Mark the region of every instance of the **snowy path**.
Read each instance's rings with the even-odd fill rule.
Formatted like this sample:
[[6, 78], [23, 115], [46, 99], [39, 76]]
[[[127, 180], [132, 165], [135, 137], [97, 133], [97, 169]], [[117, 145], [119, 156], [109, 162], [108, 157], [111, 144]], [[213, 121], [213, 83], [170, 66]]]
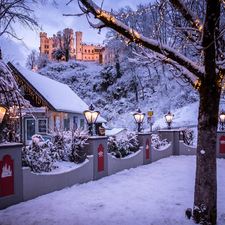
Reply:
[[[160, 160], [154, 163], [133, 169], [123, 171], [111, 176], [95, 181], [80, 185], [76, 185], [72, 187], [27, 201], [0, 211], [0, 224], [3, 225], [46, 225], [56, 225], [60, 224], [65, 225], [87, 225], [91, 224], [98, 225], [104, 224], [105, 225], [117, 224], [126, 225], [183, 225], [194, 225], [193, 221], [186, 219], [184, 209], [192, 207], [193, 203], [195, 168], [196, 156], [173, 156], [168, 158]], [[225, 159], [218, 159], [218, 225], [225, 225], [225, 194], [224, 190], [225, 178]]]

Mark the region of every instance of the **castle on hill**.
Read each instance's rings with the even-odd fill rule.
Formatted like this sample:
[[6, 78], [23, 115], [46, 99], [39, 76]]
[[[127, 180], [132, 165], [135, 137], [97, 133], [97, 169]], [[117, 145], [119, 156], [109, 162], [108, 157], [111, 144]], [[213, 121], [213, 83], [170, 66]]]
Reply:
[[[73, 59], [83, 61], [98, 61], [99, 63], [103, 63], [103, 56], [101, 53], [104, 47], [99, 44], [96, 45], [92, 44], [83, 43], [82, 40], [82, 32], [78, 31], [76, 33], [75, 31], [76, 43], [76, 50], [74, 47], [74, 39], [72, 34], [70, 45], [70, 54], [72, 58]], [[40, 36], [40, 55], [44, 54], [48, 55], [50, 59], [54, 59], [52, 54], [53, 50], [60, 48], [60, 44], [58, 40], [57, 42], [58, 37], [54, 34], [53, 37], [47, 38], [47, 33], [41, 31]], [[73, 31], [71, 28], [70, 30], [73, 35]]]

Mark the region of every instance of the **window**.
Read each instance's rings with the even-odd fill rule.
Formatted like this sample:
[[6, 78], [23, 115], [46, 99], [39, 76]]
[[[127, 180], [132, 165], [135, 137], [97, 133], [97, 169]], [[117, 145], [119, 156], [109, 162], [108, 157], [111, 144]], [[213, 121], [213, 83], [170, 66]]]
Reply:
[[76, 130], [78, 126], [78, 120], [77, 116], [73, 116], [73, 130]]
[[27, 130], [26, 135], [27, 140], [31, 140], [31, 138], [35, 133], [35, 120], [31, 119], [27, 120], [27, 128], [26, 126]]
[[85, 48], [85, 54], [87, 52]]
[[54, 116], [54, 129], [56, 130], [60, 130], [61, 125], [60, 122], [60, 116]]
[[83, 128], [84, 128], [84, 119], [80, 119], [80, 127]]
[[81, 47], [80, 50], [81, 52]]
[[38, 133], [47, 133], [47, 118], [40, 118], [42, 119], [38, 119]]
[[90, 50], [88, 50], [88, 53], [90, 53]]
[[64, 131], [68, 131], [70, 128], [70, 119], [68, 118], [66, 119], [64, 119]]
[[21, 86], [20, 89], [21, 95], [24, 96], [25, 96], [25, 90], [23, 86]]
[[94, 52], [92, 49], [92, 54]]

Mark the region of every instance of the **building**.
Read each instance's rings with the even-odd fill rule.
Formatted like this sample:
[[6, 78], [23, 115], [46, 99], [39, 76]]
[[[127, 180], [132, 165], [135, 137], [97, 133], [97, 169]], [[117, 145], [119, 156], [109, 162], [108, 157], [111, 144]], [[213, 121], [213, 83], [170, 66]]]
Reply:
[[[75, 92], [71, 90], [69, 86], [61, 83], [39, 74], [31, 71], [20, 66], [15, 67], [13, 64], [9, 63], [8, 64], [17, 82], [22, 94], [26, 100], [30, 101], [30, 104], [34, 107], [27, 109], [22, 109], [22, 136], [23, 142], [26, 146], [31, 141], [31, 137], [35, 134], [40, 134], [46, 139], [50, 138], [50, 133], [55, 130], [58, 129], [64, 130], [75, 129], [79, 126], [82, 127], [87, 128], [87, 126], [83, 112], [88, 109], [87, 105], [82, 99], [77, 96]], [[98, 129], [101, 124], [107, 121], [100, 116], [99, 116], [95, 127], [96, 133], [98, 133]]]
[[[64, 42], [64, 38], [59, 34], [61, 33], [57, 33], [57, 35], [53, 35], [53, 37], [49, 38], [47, 38], [47, 33], [43, 32], [41, 32], [40, 35], [40, 46], [39, 51], [40, 49], [40, 55], [44, 55], [43, 54], [47, 55], [51, 60], [53, 57], [52, 53], [53, 51], [54, 50], [60, 48], [60, 43], [62, 46]], [[65, 30], [71, 33], [70, 47], [70, 54], [72, 57], [72, 58], [76, 57], [74, 56], [75, 52], [74, 45], [73, 31], [74, 30], [66, 28]]]
[[[82, 40], [82, 32], [78, 31], [79, 32], [75, 32], [76, 42], [76, 50], [74, 47], [74, 38], [71, 42], [70, 46], [71, 50], [70, 53], [72, 57], [72, 59], [74, 59], [82, 61], [98, 61], [99, 63], [100, 55], [100, 51], [101, 51], [103, 47], [99, 44], [93, 44], [83, 43]], [[41, 31], [40, 36], [40, 55], [45, 54], [49, 56], [51, 60], [52, 58], [52, 50], [60, 48], [59, 40], [58, 36], [54, 35], [50, 38], [47, 38], [47, 33], [42, 33]], [[72, 32], [73, 33], [73, 29], [70, 29]]]

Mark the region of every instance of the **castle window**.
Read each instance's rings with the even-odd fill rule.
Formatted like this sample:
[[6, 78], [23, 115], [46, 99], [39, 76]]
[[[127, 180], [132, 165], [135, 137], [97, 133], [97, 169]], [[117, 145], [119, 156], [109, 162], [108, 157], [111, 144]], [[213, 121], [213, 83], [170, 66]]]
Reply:
[[87, 58], [90, 59], [90, 57]]
[[88, 50], [88, 53], [90, 53], [90, 50]]
[[85, 48], [85, 54], [87, 52]]
[[81, 52], [81, 47], [80, 50]]
[[93, 49], [92, 52], [93, 54]]
[[92, 58], [93, 60], [93, 57]]

